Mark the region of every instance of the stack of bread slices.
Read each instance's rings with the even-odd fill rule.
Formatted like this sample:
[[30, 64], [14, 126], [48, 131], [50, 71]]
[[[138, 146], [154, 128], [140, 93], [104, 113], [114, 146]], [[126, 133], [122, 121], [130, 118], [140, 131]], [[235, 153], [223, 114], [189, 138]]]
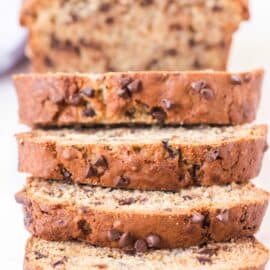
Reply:
[[267, 192], [256, 187], [249, 181], [259, 174], [264, 153], [267, 148], [267, 126], [259, 124], [250, 124], [255, 118], [259, 102], [263, 70], [254, 70], [242, 73], [233, 73], [213, 71], [183, 72], [163, 72], [159, 71], [105, 73], [100, 75], [86, 74], [26, 74], [14, 76], [14, 80], [18, 95], [21, 121], [33, 127], [33, 131], [17, 135], [19, 154], [19, 171], [31, 174], [24, 188], [16, 196], [17, 201], [23, 205], [26, 227], [33, 235], [26, 245], [25, 270], [64, 269], [68, 270], [103, 269], [115, 270], [124, 269], [239, 269], [263, 269], [268, 259], [268, 250], [253, 237], [259, 228], [267, 207], [269, 196]]

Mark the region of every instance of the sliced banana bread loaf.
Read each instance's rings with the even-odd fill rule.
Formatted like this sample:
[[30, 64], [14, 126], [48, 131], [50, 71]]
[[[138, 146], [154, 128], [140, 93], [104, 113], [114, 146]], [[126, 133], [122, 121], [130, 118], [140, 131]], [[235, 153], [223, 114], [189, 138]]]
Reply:
[[238, 28], [241, 21], [249, 17], [247, 0], [174, 0], [88, 0], [84, 1], [72, 0], [67, 1], [59, 0], [25, 0], [21, 16], [21, 23], [29, 29], [28, 55], [32, 61], [34, 70], [39, 71], [78, 71], [85, 72], [92, 71], [96, 72], [113, 71], [146, 70], [181, 70], [211, 68], [221, 70], [225, 70], [233, 32]]
[[254, 121], [260, 98], [263, 70], [254, 70], [249, 72], [233, 73], [207, 71], [197, 72], [139, 72], [117, 73], [106, 73], [102, 75], [90, 74], [25, 74], [14, 76], [14, 82], [17, 90], [19, 105], [20, 120], [31, 126], [59, 126], [79, 124], [84, 125], [107, 124], [165, 124], [173, 125], [186, 124], [241, 124]]
[[16, 200], [24, 206], [26, 227], [33, 235], [49, 240], [61, 240], [79, 239], [98, 246], [118, 247], [129, 250], [144, 251], [151, 247], [156, 248], [166, 248], [187, 247], [212, 241], [222, 241], [237, 237], [253, 235], [259, 228], [267, 206], [269, 194], [262, 190], [258, 189], [251, 184], [243, 185], [234, 184], [226, 186], [195, 187], [175, 193], [155, 191], [132, 191], [95, 187], [84, 185], [75, 185], [68, 182], [54, 181], [30, 178], [25, 188], [16, 195]]
[[182, 249], [151, 251], [147, 253], [134, 255], [116, 249], [100, 248], [76, 242], [50, 242], [36, 238], [32, 238], [27, 242], [24, 270], [51, 270], [55, 269], [76, 270], [92, 270], [96, 269], [119, 270], [162, 270], [166, 269], [175, 270], [183, 269], [188, 270], [252, 270], [263, 270], [269, 256], [269, 252], [264, 246], [252, 238], [244, 239], [223, 243], [208, 244], [202, 247], [194, 247], [187, 249]]
[[157, 128], [147, 129], [140, 128], [94, 129], [86, 131], [63, 130], [59, 131], [44, 131], [38, 130], [17, 135], [19, 151], [19, 170], [37, 177], [57, 179], [64, 179], [77, 182], [103, 186], [133, 189], [147, 189], [177, 190], [181, 188], [196, 185], [226, 184], [233, 182], [243, 183], [248, 181], [259, 173], [264, 152], [267, 147], [266, 141], [267, 129], [266, 125], [245, 125], [233, 127], [217, 127], [171, 128], [161, 129]]

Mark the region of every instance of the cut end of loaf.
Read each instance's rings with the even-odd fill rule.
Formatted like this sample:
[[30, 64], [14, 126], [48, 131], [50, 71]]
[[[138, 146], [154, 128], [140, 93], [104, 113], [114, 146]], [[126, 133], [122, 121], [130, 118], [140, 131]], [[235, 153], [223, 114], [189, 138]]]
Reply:
[[201, 126], [197, 127], [159, 128], [130, 128], [94, 129], [77, 131], [65, 129], [57, 131], [53, 130], [49, 131], [36, 130], [31, 132], [23, 133], [17, 135], [17, 139], [19, 143], [23, 143], [25, 141], [30, 141], [38, 143], [44, 143], [46, 142], [57, 143], [61, 145], [78, 145], [78, 146], [95, 144], [110, 145], [133, 145], [131, 144], [152, 145], [159, 144], [163, 141], [168, 141], [173, 145], [208, 145], [222, 144], [242, 140], [265, 139], [267, 134], [267, 125], [249, 125], [222, 127], [213, 127]]

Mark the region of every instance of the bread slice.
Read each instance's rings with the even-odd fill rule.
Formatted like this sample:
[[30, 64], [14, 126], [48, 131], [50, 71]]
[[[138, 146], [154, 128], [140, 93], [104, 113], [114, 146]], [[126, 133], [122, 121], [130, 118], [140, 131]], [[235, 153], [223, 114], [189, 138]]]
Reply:
[[34, 235], [47, 240], [61, 240], [79, 239], [98, 246], [116, 247], [147, 250], [147, 247], [166, 248], [187, 247], [211, 241], [224, 241], [236, 237], [253, 235], [259, 228], [268, 203], [269, 194], [262, 190], [258, 189], [251, 184], [243, 185], [234, 184], [226, 186], [195, 187], [175, 193], [169, 193], [157, 191], [131, 191], [71, 184], [68, 182], [52, 181], [30, 178], [25, 188], [16, 195], [16, 200], [24, 206], [26, 227]]
[[65, 71], [72, 72], [81, 71], [85, 72], [92, 71], [96, 72], [113, 71], [146, 70], [181, 70], [211, 68], [221, 70], [225, 70], [233, 34], [237, 29], [242, 21], [249, 18], [248, 0], [203, 0], [190, 1], [186, 0], [167, 1], [161, 0], [127, 0], [123, 1], [103, 0], [66, 1], [60, 0], [25, 0], [21, 16], [21, 23], [29, 29], [28, 55], [32, 61], [34, 70], [39, 71]]
[[132, 255], [116, 249], [100, 248], [76, 242], [50, 242], [36, 238], [32, 238], [27, 241], [24, 270], [50, 270], [54, 269], [77, 270], [108, 269], [106, 270], [162, 270], [166, 269], [177, 270], [181, 269], [190, 270], [249, 270], [263, 269], [269, 257], [269, 252], [264, 246], [252, 238], [238, 240], [225, 243], [219, 243], [211, 244], [201, 247], [194, 247], [187, 249], [181, 249], [153, 251], [143, 254]]
[[183, 72], [137, 72], [94, 74], [66, 74], [62, 73], [50, 74], [23, 74], [14, 76], [14, 81], [17, 91], [19, 106], [20, 120], [31, 126], [67, 126], [76, 124], [87, 125], [105, 124], [109, 125], [124, 124], [166, 124], [170, 125], [189, 124], [241, 124], [254, 121], [260, 97], [263, 74], [263, 70], [254, 70], [249, 72], [235, 73], [205, 71], [197, 72], [193, 71]]
[[225, 184], [233, 182], [243, 183], [248, 181], [259, 173], [264, 152], [267, 147], [266, 141], [267, 131], [267, 125], [244, 125], [233, 127], [217, 127], [171, 128], [161, 129], [157, 128], [147, 129], [141, 128], [93, 129], [85, 131], [64, 130], [54, 131], [44, 131], [38, 130], [17, 135], [19, 151], [19, 170], [37, 177], [68, 180], [88, 184], [133, 189], [156, 190], [177, 190], [181, 188], [196, 185], [208, 186], [214, 184]]

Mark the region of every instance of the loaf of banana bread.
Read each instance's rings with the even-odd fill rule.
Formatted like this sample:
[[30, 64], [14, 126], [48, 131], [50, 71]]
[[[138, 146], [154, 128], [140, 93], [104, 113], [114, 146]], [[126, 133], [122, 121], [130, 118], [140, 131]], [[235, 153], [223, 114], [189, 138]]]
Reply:
[[237, 29], [242, 21], [248, 19], [249, 15], [247, 0], [150, 0], [71, 0], [67, 1], [59, 0], [25, 0], [21, 14], [21, 23], [29, 29], [28, 55], [32, 61], [34, 70], [40, 72], [49, 71], [88, 72], [154, 70], [184, 70], [209, 68], [221, 70], [225, 70], [233, 34]]

